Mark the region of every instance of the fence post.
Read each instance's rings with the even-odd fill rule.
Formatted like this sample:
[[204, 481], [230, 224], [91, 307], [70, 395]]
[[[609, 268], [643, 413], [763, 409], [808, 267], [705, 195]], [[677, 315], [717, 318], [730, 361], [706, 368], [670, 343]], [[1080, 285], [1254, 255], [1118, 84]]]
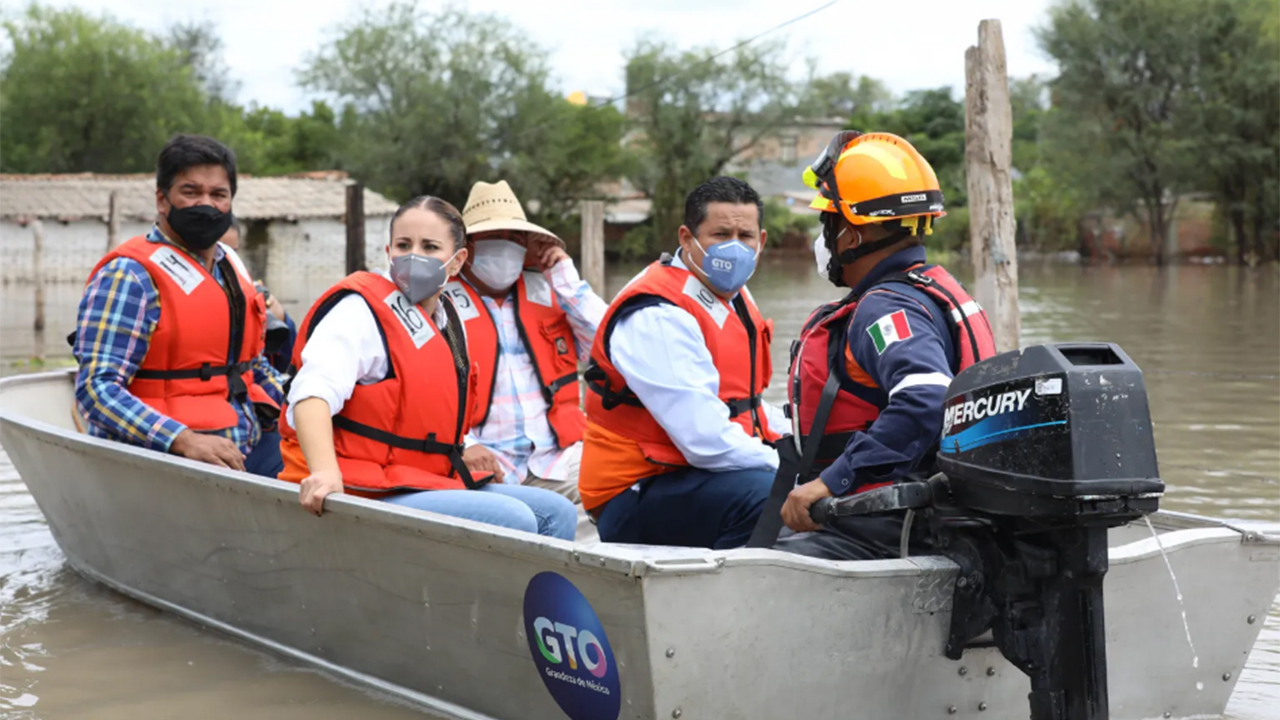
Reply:
[[363, 204], [363, 185], [358, 181], [346, 187], [346, 274], [367, 270], [365, 255], [365, 216]]
[[38, 333], [43, 332], [45, 325], [45, 280], [44, 253], [44, 238], [42, 222], [38, 218], [32, 220], [30, 224], [33, 238], [32, 273], [35, 287], [34, 294], [35, 303], [33, 328]]
[[1004, 46], [999, 20], [982, 20], [979, 26], [977, 46], [966, 50], [965, 134], [967, 183], [970, 217], [970, 247], [975, 276], [975, 299], [987, 310], [999, 352], [1019, 348], [1020, 322], [1017, 281], [1016, 230], [1010, 168], [1011, 164], [1012, 117]]
[[120, 228], [119, 219], [119, 198], [118, 191], [112, 190], [109, 195], [108, 229], [107, 236], [107, 253], [119, 245], [119, 232]]
[[605, 217], [603, 200], [587, 200], [581, 202], [580, 208], [581, 220], [581, 260], [583, 277], [601, 298], [606, 297], [605, 276], [604, 233]]

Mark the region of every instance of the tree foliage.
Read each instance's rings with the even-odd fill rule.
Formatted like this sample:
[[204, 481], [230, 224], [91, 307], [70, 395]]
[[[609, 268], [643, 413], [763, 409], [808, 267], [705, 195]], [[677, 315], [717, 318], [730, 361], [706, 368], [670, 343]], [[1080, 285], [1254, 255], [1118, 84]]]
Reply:
[[433, 14], [411, 3], [396, 3], [386, 8], [368, 9], [339, 29], [334, 43], [312, 57], [299, 76], [305, 87], [318, 91], [351, 108], [342, 121], [348, 167], [377, 189], [398, 199], [423, 194], [437, 195], [461, 206], [475, 181], [507, 179], [524, 201], [537, 200], [540, 215], [560, 218], [573, 211], [573, 198], [591, 194], [595, 183], [618, 172], [623, 158], [620, 146], [622, 122], [617, 110], [575, 107], [549, 89], [546, 51], [529, 43], [527, 37], [504, 19], [450, 8]]
[[[682, 219], [684, 197], [698, 182], [730, 170], [756, 146], [798, 120], [842, 118], [851, 129], [890, 131], [908, 138], [935, 167], [949, 212], [929, 244], [956, 250], [967, 241], [963, 101], [949, 88], [920, 89], [895, 98], [880, 81], [843, 70], [819, 76], [815, 62], [801, 81], [788, 74], [790, 59], [782, 42], [749, 43], [726, 51], [683, 49], [653, 38], [639, 40], [626, 54], [624, 102], [569, 103], [549, 77], [549, 54], [506, 20], [453, 7], [431, 12], [410, 1], [356, 12], [299, 71], [298, 81], [320, 98], [298, 114], [235, 101], [239, 84], [226, 67], [217, 27], [209, 22], [178, 24], [156, 34], [127, 26], [109, 16], [33, 4], [2, 15], [0, 53], [0, 170], [8, 172], [147, 172], [164, 142], [177, 132], [200, 132], [219, 138], [235, 149], [243, 172], [262, 175], [340, 168], [394, 199], [433, 193], [461, 205], [474, 181], [508, 179], [538, 222], [572, 234], [578, 200], [600, 196], [602, 185], [626, 178], [652, 200], [651, 223], [628, 235], [627, 248], [646, 254], [670, 243]], [[1072, 246], [1087, 215], [1100, 210], [1144, 216], [1157, 260], [1169, 254], [1164, 241], [1180, 197], [1211, 197], [1241, 262], [1280, 257], [1280, 6], [1273, 0], [1059, 0], [1036, 33], [1041, 46], [1060, 66], [1057, 77], [1012, 79], [1014, 192], [1020, 247], [1048, 251]], [[772, 235], [800, 237], [807, 227], [776, 202], [767, 213]]]
[[1235, 207], [1249, 204], [1248, 185], [1274, 179], [1275, 135], [1277, 59], [1276, 45], [1265, 41], [1264, 21], [1275, 7], [1262, 0], [1074, 0], [1055, 6], [1037, 36], [1043, 48], [1059, 63], [1060, 75], [1052, 83], [1055, 109], [1052, 138], [1065, 173], [1097, 184], [1097, 197], [1120, 210], [1139, 205], [1145, 214], [1157, 263], [1168, 259], [1168, 227], [1180, 197], [1192, 191], [1211, 191]]
[[643, 39], [626, 55], [627, 113], [632, 125], [631, 146], [640, 158], [630, 178], [652, 201], [651, 235], [647, 244], [651, 249], [673, 242], [682, 220], [685, 196], [698, 184], [723, 172], [727, 165], [795, 116], [802, 97], [787, 75], [780, 44], [770, 43], [743, 46], [720, 56], [710, 49], [681, 51], [664, 42]]
[[0, 23], [11, 47], [0, 60], [0, 167], [9, 172], [141, 172], [153, 169], [156, 152], [173, 133], [199, 127], [206, 97], [183, 52], [157, 38], [107, 17], [95, 18], [78, 9], [56, 10], [32, 4], [22, 13]]

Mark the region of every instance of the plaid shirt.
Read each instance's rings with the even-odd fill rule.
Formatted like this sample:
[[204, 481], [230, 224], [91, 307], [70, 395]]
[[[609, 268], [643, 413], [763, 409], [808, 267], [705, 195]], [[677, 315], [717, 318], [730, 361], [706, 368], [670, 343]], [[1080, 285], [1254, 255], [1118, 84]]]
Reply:
[[[474, 440], [491, 450], [502, 464], [510, 482], [523, 482], [530, 473], [542, 479], [566, 480], [568, 473], [563, 450], [558, 447], [547, 417], [548, 406], [542, 394], [532, 359], [520, 338], [514, 310], [513, 292], [500, 304], [491, 298], [480, 295], [496, 326], [500, 349], [494, 384], [493, 398], [485, 424], [474, 428], [470, 432]], [[587, 362], [597, 328], [608, 307], [579, 276], [571, 261], [563, 260], [546, 273], [551, 287], [573, 330], [577, 354], [581, 362]]]
[[[119, 257], [107, 263], [89, 282], [79, 307], [73, 353], [79, 365], [75, 393], [78, 408], [86, 420], [89, 434], [165, 452], [186, 426], [150, 408], [127, 389], [147, 353], [149, 341], [161, 317], [160, 296], [147, 270], [134, 259]], [[212, 433], [231, 439], [247, 456], [259, 441], [262, 433], [252, 401], [231, 399], [239, 419], [237, 426]], [[252, 361], [253, 378], [274, 400], [281, 401], [284, 376], [275, 370], [263, 356]], [[170, 244], [186, 253], [154, 226], [146, 237], [149, 242]], [[217, 282], [225, 283], [216, 263], [212, 274]], [[215, 259], [220, 260], [224, 254], [219, 245]]]

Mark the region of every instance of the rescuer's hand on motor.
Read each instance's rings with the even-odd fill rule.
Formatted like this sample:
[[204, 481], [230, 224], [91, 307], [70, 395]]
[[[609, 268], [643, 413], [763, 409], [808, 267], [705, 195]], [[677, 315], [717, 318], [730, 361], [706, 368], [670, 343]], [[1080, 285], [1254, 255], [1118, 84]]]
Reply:
[[222, 467], [244, 471], [244, 455], [232, 441], [224, 437], [199, 433], [185, 428], [173, 441], [170, 446], [170, 453], [194, 460]]
[[493, 473], [492, 482], [501, 484], [504, 474], [501, 465], [494, 454], [484, 446], [476, 444], [466, 448], [463, 452], [463, 461], [472, 474]]
[[535, 237], [529, 239], [527, 250], [528, 254], [536, 259], [539, 269], [546, 272], [563, 260], [569, 259], [567, 252], [556, 243], [552, 241]]
[[343, 483], [341, 473], [336, 470], [318, 470], [300, 482], [300, 504], [310, 512], [318, 516], [322, 514], [324, 500], [328, 495], [343, 492]]
[[813, 522], [809, 513], [810, 507], [817, 501], [823, 498], [832, 497], [831, 491], [821, 479], [815, 479], [793, 489], [789, 494], [781, 511], [782, 518], [787, 527], [797, 532], [812, 532], [819, 529], [819, 525]]

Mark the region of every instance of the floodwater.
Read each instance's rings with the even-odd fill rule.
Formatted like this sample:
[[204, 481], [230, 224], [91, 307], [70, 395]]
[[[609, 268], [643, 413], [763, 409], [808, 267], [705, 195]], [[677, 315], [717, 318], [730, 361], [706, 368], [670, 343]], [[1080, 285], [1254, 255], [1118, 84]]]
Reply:
[[[1145, 371], [1162, 474], [1169, 488], [1162, 507], [1218, 517], [1280, 521], [1280, 271], [1191, 266], [1165, 269], [1026, 264], [1021, 268], [1022, 344], [1076, 340], [1116, 341]], [[6, 457], [0, 451], [0, 716], [7, 718], [130, 720], [137, 718], [305, 718], [313, 720], [359, 717], [380, 720], [424, 717], [422, 711], [163, 614], [82, 579], [67, 567], [40, 513]], [[766, 260], [750, 285], [760, 306], [776, 322], [775, 377], [770, 400], [782, 399], [787, 346], [811, 308], [840, 294], [815, 275], [810, 261], [785, 258]], [[1275, 720], [1280, 702], [1280, 603], [1273, 606], [1227, 710], [1233, 720]], [[4, 286], [0, 319], [0, 351], [8, 374], [32, 368], [12, 362], [35, 354], [39, 343], [30, 331], [31, 287]], [[50, 289], [45, 351], [51, 358], [67, 353], [62, 338], [71, 328], [80, 287], [65, 284]], [[610, 289], [617, 291], [636, 267], [614, 267], [610, 273]], [[304, 310], [308, 298], [285, 298], [295, 315]]]

